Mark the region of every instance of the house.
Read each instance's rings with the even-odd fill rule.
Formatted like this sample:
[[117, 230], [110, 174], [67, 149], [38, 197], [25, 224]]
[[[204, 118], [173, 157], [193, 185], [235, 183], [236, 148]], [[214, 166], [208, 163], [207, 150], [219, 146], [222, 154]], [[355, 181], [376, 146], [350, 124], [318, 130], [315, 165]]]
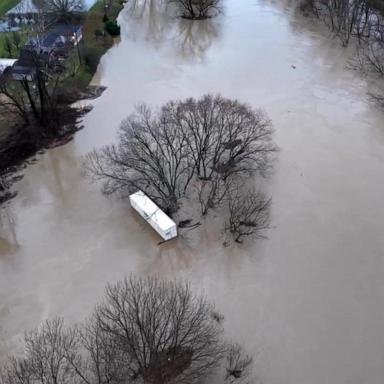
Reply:
[[19, 81], [24, 80], [31, 81], [35, 78], [36, 72], [36, 67], [44, 66], [45, 70], [51, 73], [60, 73], [64, 67], [60, 62], [60, 58], [67, 57], [69, 49], [81, 42], [82, 36], [82, 26], [69, 24], [58, 24], [42, 35], [30, 38], [20, 53], [20, 57], [12, 66], [12, 78]]
[[46, 41], [55, 43], [58, 39], [70, 43], [75, 46], [82, 40], [82, 25], [64, 24], [56, 24], [51, 30], [46, 33]]
[[32, 22], [36, 20], [40, 11], [36, 5], [33, 0], [22, 0], [14, 7], [6, 12], [6, 16], [10, 25], [19, 24], [26, 24]]
[[47, 54], [51, 54], [55, 52], [60, 54], [61, 53], [70, 47], [76, 45], [81, 41], [82, 37], [82, 26], [78, 25], [66, 24], [56, 24], [54, 27], [42, 35], [30, 38], [26, 44], [26, 48], [34, 50], [40, 54], [44, 53]]
[[21, 27], [12, 25], [7, 21], [4, 21], [0, 19], [0, 33], [5, 32], [12, 32], [19, 31]]
[[12, 66], [12, 78], [15, 80], [20, 81], [24, 80], [31, 81], [33, 80], [36, 74], [36, 53], [24, 48], [21, 50], [19, 58]]

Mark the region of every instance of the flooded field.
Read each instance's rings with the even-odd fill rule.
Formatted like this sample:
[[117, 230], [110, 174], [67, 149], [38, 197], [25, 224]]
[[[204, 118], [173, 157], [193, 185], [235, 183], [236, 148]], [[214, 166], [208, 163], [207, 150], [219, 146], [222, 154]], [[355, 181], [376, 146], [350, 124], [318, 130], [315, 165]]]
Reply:
[[[157, 274], [163, 277], [188, 279], [198, 289], [203, 289], [223, 313], [227, 334], [243, 343], [255, 356], [255, 371], [262, 384], [380, 384], [384, 376], [384, 204], [384, 114], [366, 102], [367, 83], [355, 73], [347, 70], [348, 53], [311, 22], [295, 15], [288, 2], [263, 0], [227, 0], [224, 14], [213, 20], [190, 22], [171, 17], [158, 1], [138, 0], [121, 13], [122, 40], [102, 58], [99, 81], [109, 88], [94, 103], [95, 108], [84, 120], [84, 128], [70, 144], [47, 152], [26, 170], [24, 178], [16, 185], [19, 195], [2, 214], [2, 228], [0, 232], [0, 359], [10, 352], [17, 351], [24, 331], [53, 316], [63, 316], [71, 322], [83, 319], [102, 294], [105, 284], [132, 272], [142, 275]], [[264, 184], [273, 199], [272, 226], [267, 240], [259, 240], [240, 247], [223, 248], [219, 229], [213, 230], [209, 223], [199, 232], [199, 242], [193, 233], [173, 243], [157, 246], [159, 239], [132, 214], [127, 202], [102, 196], [99, 186], [90, 184], [82, 175], [82, 157], [92, 148], [114, 142], [120, 121], [141, 101], [157, 106], [170, 99], [201, 95], [208, 92], [235, 98], [266, 110], [275, 126], [275, 140], [280, 149], [274, 172]]]

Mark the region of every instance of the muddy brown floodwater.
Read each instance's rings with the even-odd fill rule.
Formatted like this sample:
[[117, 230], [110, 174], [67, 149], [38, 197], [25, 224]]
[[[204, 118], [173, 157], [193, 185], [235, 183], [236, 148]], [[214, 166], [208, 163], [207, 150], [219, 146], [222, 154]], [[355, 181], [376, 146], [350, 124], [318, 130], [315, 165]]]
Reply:
[[[327, 32], [294, 14], [288, 2], [263, 0], [227, 0], [225, 13], [218, 18], [202, 22], [190, 22], [167, 16], [158, 0], [131, 2], [121, 15], [122, 41], [107, 53], [102, 61], [99, 78], [108, 89], [94, 104], [95, 108], [84, 120], [85, 127], [70, 144], [47, 152], [26, 170], [24, 178], [16, 185], [19, 195], [2, 214], [3, 223], [0, 241], [0, 356], [19, 350], [23, 332], [56, 315], [63, 316], [70, 322], [83, 319], [101, 295], [105, 284], [132, 272], [142, 275], [158, 274], [164, 278], [188, 278], [197, 289], [204, 289], [224, 314], [227, 333], [245, 344], [256, 356], [255, 371], [262, 384], [380, 384], [384, 376], [384, 167], [384, 115], [366, 102], [367, 83], [356, 74], [345, 69], [349, 53], [328, 38]], [[273, 199], [273, 228], [268, 232], [269, 240], [260, 240], [243, 247], [222, 248], [220, 233], [205, 226], [198, 241], [191, 236], [163, 246], [157, 246], [158, 237], [132, 215], [127, 202], [102, 196], [98, 185], [90, 185], [81, 172], [82, 156], [94, 147], [113, 142], [120, 121], [141, 101], [157, 106], [170, 99], [201, 95], [206, 92], [219, 93], [266, 109], [276, 128], [275, 139], [281, 149], [274, 173], [265, 184]]]

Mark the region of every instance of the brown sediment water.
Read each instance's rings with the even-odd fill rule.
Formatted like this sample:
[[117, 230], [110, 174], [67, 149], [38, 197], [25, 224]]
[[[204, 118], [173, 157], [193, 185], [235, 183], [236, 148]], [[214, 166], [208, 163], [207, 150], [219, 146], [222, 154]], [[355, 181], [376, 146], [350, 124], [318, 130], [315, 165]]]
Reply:
[[[191, 22], [169, 16], [161, 1], [131, 1], [120, 16], [123, 40], [103, 57], [100, 67], [100, 82], [109, 88], [94, 102], [94, 109], [84, 119], [84, 127], [68, 145], [48, 151], [25, 170], [25, 177], [15, 186], [20, 193], [7, 208], [7, 230], [1, 232], [0, 261], [0, 356], [19, 350], [22, 333], [49, 317], [63, 316], [71, 322], [83, 319], [102, 295], [105, 284], [132, 272], [142, 275], [157, 274], [165, 278], [189, 279], [196, 289], [203, 289], [225, 315], [226, 334], [244, 344], [255, 356], [255, 372], [263, 384], [379, 384], [384, 376], [384, 204], [384, 115], [366, 100], [367, 83], [347, 67], [349, 54], [310, 21], [297, 16], [288, 2], [261, 0], [227, 0], [224, 14], [212, 20]], [[128, 202], [102, 196], [98, 185], [91, 185], [82, 175], [82, 156], [93, 148], [115, 142], [118, 124], [141, 101], [157, 106], [171, 99], [202, 95], [207, 92], [223, 94], [265, 109], [274, 123], [276, 142], [280, 148], [274, 172], [264, 184], [273, 199], [272, 226], [267, 240], [258, 240], [239, 247], [223, 248], [219, 228], [207, 224], [175, 241], [158, 247], [159, 238], [131, 212]]]

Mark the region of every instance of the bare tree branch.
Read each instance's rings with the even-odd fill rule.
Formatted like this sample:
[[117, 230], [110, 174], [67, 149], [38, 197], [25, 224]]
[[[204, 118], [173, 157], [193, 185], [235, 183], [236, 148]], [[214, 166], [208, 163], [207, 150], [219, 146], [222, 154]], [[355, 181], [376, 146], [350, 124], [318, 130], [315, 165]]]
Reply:
[[271, 199], [267, 199], [263, 193], [250, 190], [244, 192], [237, 188], [233, 192], [229, 197], [228, 202], [229, 216], [226, 225], [226, 229], [233, 235], [235, 242], [242, 243], [244, 237], [248, 236], [259, 237], [264, 237], [264, 231], [270, 227], [270, 219], [269, 210], [270, 212]]

